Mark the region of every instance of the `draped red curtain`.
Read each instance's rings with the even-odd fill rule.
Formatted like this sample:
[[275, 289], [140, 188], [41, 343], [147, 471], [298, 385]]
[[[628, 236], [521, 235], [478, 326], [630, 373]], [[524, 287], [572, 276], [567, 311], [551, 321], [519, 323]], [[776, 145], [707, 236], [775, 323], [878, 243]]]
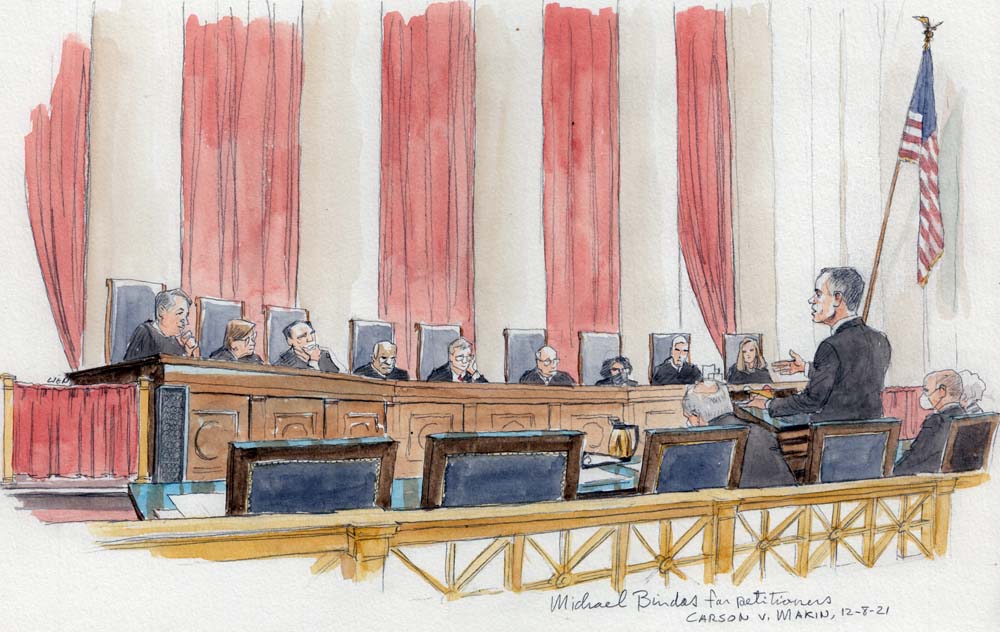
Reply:
[[26, 474], [33, 478], [62, 477], [127, 477], [137, 473], [137, 441], [138, 429], [137, 388], [133, 385], [109, 385], [78, 387], [60, 387], [15, 383], [13, 395], [14, 422], [13, 433], [13, 466], [15, 474]]
[[73, 35], [63, 42], [59, 71], [52, 90], [50, 106], [38, 105], [31, 113], [31, 130], [25, 137], [25, 174], [28, 213], [38, 259], [52, 313], [68, 364], [73, 370], [79, 367], [82, 351], [81, 344], [84, 326], [84, 287], [86, 240], [86, 207], [88, 151], [87, 124], [90, 90], [90, 48]]
[[736, 330], [732, 231], [730, 118], [727, 77], [725, 12], [695, 7], [676, 14], [677, 88], [678, 110], [678, 169], [679, 173], [678, 228], [680, 244], [693, 290], [708, 330], [720, 353], [724, 353], [724, 334]]
[[912, 439], [916, 437], [924, 421], [931, 411], [922, 409], [919, 403], [922, 392], [922, 386], [913, 386], [909, 387], [887, 387], [882, 391], [883, 417], [899, 418], [902, 422], [899, 439]]
[[299, 115], [303, 74], [301, 26], [260, 17], [245, 25], [239, 18], [225, 17], [215, 23], [203, 24], [192, 14], [186, 22], [183, 77], [182, 154], [183, 205], [182, 285], [191, 295], [245, 300], [247, 317], [261, 324], [264, 305], [292, 306], [296, 305], [299, 231]]
[[474, 38], [471, 6], [463, 2], [432, 3], [424, 13], [405, 21], [398, 11], [385, 14], [383, 21], [382, 78], [382, 117], [379, 300], [380, 318], [395, 324], [401, 366], [415, 367], [417, 343], [413, 327], [417, 322], [462, 324], [464, 336], [474, 340], [473, 182], [475, 125], [475, 89]]
[[542, 102], [543, 124], [543, 167], [544, 173], [543, 216], [547, 286], [546, 304], [548, 341], [567, 361], [578, 357], [578, 331], [618, 332], [620, 275], [619, 240], [618, 16], [608, 7], [595, 14], [589, 10], [550, 4], [545, 6]]

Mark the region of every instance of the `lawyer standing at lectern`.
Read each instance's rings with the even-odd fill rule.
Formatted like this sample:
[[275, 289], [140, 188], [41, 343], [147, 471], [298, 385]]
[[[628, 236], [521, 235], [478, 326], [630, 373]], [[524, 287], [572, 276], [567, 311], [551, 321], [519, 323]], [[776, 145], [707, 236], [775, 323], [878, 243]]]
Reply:
[[788, 397], [778, 397], [768, 401], [758, 396], [750, 400], [749, 406], [767, 409], [772, 418], [798, 414], [810, 414], [811, 421], [878, 419], [883, 415], [881, 395], [891, 355], [891, 346], [885, 334], [869, 327], [857, 313], [864, 291], [864, 281], [856, 269], [845, 267], [823, 268], [816, 280], [813, 296], [809, 300], [813, 322], [829, 326], [832, 334], [821, 342], [809, 367], [795, 351], [790, 352], [791, 360], [774, 362], [773, 367], [783, 376], [807, 371], [810, 382], [802, 392]]

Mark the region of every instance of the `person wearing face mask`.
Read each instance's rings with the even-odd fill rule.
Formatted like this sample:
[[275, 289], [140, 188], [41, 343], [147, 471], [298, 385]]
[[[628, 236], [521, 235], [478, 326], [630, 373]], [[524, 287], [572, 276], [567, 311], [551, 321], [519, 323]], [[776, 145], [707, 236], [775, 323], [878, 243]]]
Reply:
[[891, 356], [891, 346], [885, 334], [869, 327], [857, 313], [864, 291], [864, 280], [853, 267], [823, 268], [816, 280], [814, 294], [809, 300], [813, 322], [830, 327], [831, 335], [820, 343], [810, 367], [792, 350], [790, 360], [773, 362], [773, 368], [783, 375], [806, 372], [809, 378], [807, 387], [799, 394], [767, 400], [757, 395], [748, 402], [749, 406], [768, 410], [772, 418], [798, 414], [810, 414], [811, 421], [859, 420], [881, 418], [883, 413], [881, 395]]
[[194, 357], [199, 357], [198, 344], [188, 326], [188, 316], [191, 300], [180, 288], [158, 292], [154, 300], [155, 320], [146, 321], [137, 327], [131, 336], [125, 352], [124, 360], [132, 360], [161, 354]]
[[449, 361], [445, 364], [435, 368], [427, 378], [427, 382], [448, 382], [485, 383], [489, 381], [478, 371], [471, 343], [464, 338], [460, 337], [451, 342], [448, 346]]
[[917, 436], [909, 449], [895, 465], [894, 475], [901, 476], [927, 472], [932, 473], [940, 470], [948, 436], [954, 417], [966, 414], [960, 403], [963, 391], [962, 377], [952, 369], [929, 373], [924, 380], [920, 404], [923, 409], [936, 411], [925, 419]]
[[671, 354], [660, 364], [656, 368], [652, 377], [652, 385], [661, 385], [693, 384], [701, 380], [702, 376], [700, 369], [688, 362], [689, 343], [688, 337], [683, 335], [676, 335], [671, 342]]
[[254, 323], [245, 320], [236, 319], [228, 321], [225, 333], [223, 346], [215, 350], [208, 359], [256, 364], [263, 364], [261, 357], [255, 353], [256, 332]]
[[334, 361], [329, 351], [317, 345], [315, 331], [309, 321], [297, 320], [285, 327], [283, 331], [289, 347], [273, 364], [279, 366], [303, 369], [311, 369], [329, 373], [337, 373], [341, 371]]
[[632, 368], [630, 360], [624, 356], [617, 356], [604, 361], [600, 371], [601, 379], [594, 384], [597, 386], [617, 386], [622, 387], [627, 386], [631, 387], [637, 385], [637, 381], [633, 380], [629, 378]]
[[397, 346], [390, 341], [380, 341], [374, 345], [371, 362], [354, 370], [354, 375], [375, 379], [388, 380], [409, 380], [409, 375], [407, 371], [396, 367], [397, 353]]

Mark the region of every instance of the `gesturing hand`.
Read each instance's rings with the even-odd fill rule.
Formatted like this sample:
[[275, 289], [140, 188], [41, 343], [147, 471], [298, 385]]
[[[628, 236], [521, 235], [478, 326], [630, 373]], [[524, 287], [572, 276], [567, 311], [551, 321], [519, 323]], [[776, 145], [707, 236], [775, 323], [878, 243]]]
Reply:
[[793, 350], [788, 351], [792, 359], [776, 361], [771, 365], [780, 375], [789, 375], [804, 372], [805, 370], [805, 363], [801, 357]]

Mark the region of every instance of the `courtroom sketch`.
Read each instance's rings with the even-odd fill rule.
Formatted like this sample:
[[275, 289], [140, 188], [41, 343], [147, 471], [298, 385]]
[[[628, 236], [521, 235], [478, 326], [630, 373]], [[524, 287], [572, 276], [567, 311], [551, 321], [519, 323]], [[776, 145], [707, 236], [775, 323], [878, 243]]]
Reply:
[[[546, 615], [581, 625], [591, 611], [668, 612], [678, 624], [831, 619], [913, 625], [922, 606], [897, 577], [926, 577], [967, 562], [988, 506], [997, 430], [995, 352], [984, 334], [996, 309], [994, 182], [995, 80], [978, 72], [1000, 58], [992, 33], [971, 8], [911, 1], [662, 3], [649, 1], [323, 0], [116, 4], [99, 0], [18, 10], [36, 44], [4, 57], [43, 56], [52, 70], [10, 93], [19, 143], [7, 153], [25, 194], [3, 213], [13, 226], [6, 257], [28, 281], [3, 287], [20, 339], [3, 343], [3, 490], [37, 535], [82, 523], [91, 555], [124, 563], [139, 552], [154, 571], [201, 563], [259, 579], [273, 563], [322, 583], [328, 595], [355, 588], [436, 609], [543, 603]], [[885, 583], [869, 607], [838, 598], [865, 584]], [[976, 567], [953, 590], [990, 590], [989, 569]], [[974, 623], [996, 621], [1000, 604], [993, 602]]]

